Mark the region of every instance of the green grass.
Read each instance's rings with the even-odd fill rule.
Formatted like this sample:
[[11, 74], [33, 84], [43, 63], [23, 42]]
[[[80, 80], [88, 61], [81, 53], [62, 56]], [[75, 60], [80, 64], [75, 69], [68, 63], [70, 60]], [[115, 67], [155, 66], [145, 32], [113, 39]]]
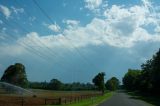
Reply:
[[[90, 99], [82, 100], [81, 102], [69, 104], [67, 105], [58, 105], [61, 106], [95, 106], [108, 99], [114, 94], [113, 92], [110, 92], [106, 93], [106, 94], [102, 96], [96, 97]], [[59, 106], [57, 105], [46, 105], [49, 106]]]
[[96, 91], [58, 91], [48, 90], [36, 89], [32, 89], [32, 91], [38, 96], [36, 97], [50, 98], [54, 98], [52, 97], [58, 98], [59, 97], [70, 96], [83, 95], [92, 94], [93, 92], [98, 93], [100, 92]]
[[148, 103], [152, 106], [160, 106], [160, 96], [155, 96], [147, 94], [143, 94], [139, 92], [129, 92], [128, 90], [127, 95], [128, 93], [131, 97], [131, 98], [135, 99], [139, 99], [144, 101]]

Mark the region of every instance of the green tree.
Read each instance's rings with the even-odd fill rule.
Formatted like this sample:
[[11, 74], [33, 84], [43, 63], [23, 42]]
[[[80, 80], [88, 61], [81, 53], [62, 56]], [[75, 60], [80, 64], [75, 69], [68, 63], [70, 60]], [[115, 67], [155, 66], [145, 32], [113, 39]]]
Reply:
[[123, 83], [125, 88], [129, 90], [134, 90], [138, 87], [139, 83], [138, 80], [139, 82], [139, 76], [141, 75], [141, 71], [140, 70], [136, 70], [130, 69], [128, 71], [123, 78]]
[[18, 86], [24, 87], [24, 88], [28, 86], [28, 82], [26, 74], [24, 65], [20, 63], [16, 63], [15, 65], [12, 65], [7, 68], [4, 73], [1, 79], [1, 81], [7, 82]]
[[160, 90], [160, 82], [159, 84], [160, 80], [160, 48], [159, 51], [154, 55], [153, 55], [152, 59], [145, 61], [147, 62], [141, 65], [142, 69], [142, 73], [141, 78], [142, 82], [141, 80], [141, 90], [152, 92], [158, 93], [159, 92], [160, 94], [159, 88]]
[[115, 77], [113, 77], [107, 81], [105, 85], [106, 87], [106, 89], [113, 91], [117, 90], [119, 86], [119, 80]]
[[104, 81], [104, 79], [105, 73], [103, 72], [99, 73], [97, 73], [99, 74], [95, 76], [92, 81], [95, 85], [96, 86], [97, 86], [99, 90], [101, 90], [104, 95], [105, 86]]
[[153, 57], [152, 70], [151, 75], [152, 73], [151, 77], [152, 81], [153, 85], [152, 83], [154, 89], [153, 90], [153, 91], [160, 92], [160, 48], [159, 50]]
[[123, 79], [123, 83], [125, 88], [127, 89], [134, 90], [140, 90], [142, 92], [153, 94], [153, 93], [156, 94], [160, 94], [160, 48], [159, 50], [155, 55], [154, 54], [152, 58], [148, 60], [144, 63], [141, 66], [141, 71], [139, 70], [129, 70], [125, 75]]
[[50, 88], [50, 89], [55, 90], [61, 90], [62, 86], [63, 86], [62, 82], [57, 79], [52, 79], [49, 84]]

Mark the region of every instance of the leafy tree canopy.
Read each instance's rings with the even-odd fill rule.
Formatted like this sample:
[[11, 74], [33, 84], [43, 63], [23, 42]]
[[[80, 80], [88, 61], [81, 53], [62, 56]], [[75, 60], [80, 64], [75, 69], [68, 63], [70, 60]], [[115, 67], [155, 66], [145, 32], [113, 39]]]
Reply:
[[106, 87], [106, 89], [113, 91], [118, 89], [119, 85], [119, 80], [115, 77], [113, 77], [107, 81], [105, 85]]
[[142, 92], [146, 92], [151, 94], [152, 93], [156, 94], [160, 94], [160, 48], [159, 50], [155, 55], [154, 54], [152, 58], [148, 60], [144, 63], [141, 66], [141, 71], [139, 70], [130, 70], [132, 69], [128, 70], [128, 71], [125, 75], [123, 79], [123, 83], [125, 88], [131, 90], [138, 90]]
[[95, 85], [96, 87], [97, 85], [98, 89], [102, 91], [103, 94], [104, 92], [105, 86], [104, 82], [104, 79], [105, 73], [103, 72], [99, 73], [97, 73], [99, 74], [95, 76], [92, 81]]
[[16, 63], [15, 65], [12, 65], [7, 68], [4, 73], [1, 79], [1, 81], [7, 82], [15, 85], [23, 87], [27, 87], [28, 86], [28, 82], [26, 74], [24, 65], [20, 63]]
[[49, 84], [49, 87], [54, 90], [58, 90], [62, 88], [62, 84], [63, 86], [62, 82], [57, 79], [52, 79]]

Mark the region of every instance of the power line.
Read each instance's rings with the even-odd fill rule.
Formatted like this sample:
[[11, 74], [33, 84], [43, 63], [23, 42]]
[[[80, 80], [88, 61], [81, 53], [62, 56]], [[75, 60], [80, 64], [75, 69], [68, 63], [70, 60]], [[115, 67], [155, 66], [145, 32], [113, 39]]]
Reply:
[[[44, 48], [45, 46], [45, 48], [51, 56], [56, 57], [58, 57], [58, 54], [54, 51], [51, 49], [44, 43], [39, 39], [37, 39], [41, 45], [43, 45], [42, 49], [44, 49], [43, 46]], [[25, 32], [27, 33], [31, 33], [29, 31], [19, 24], [15, 22], [14, 23]], [[36, 41], [31, 40], [34, 42]], [[56, 63], [59, 64], [61, 63]], [[50, 57], [49, 59], [51, 59]], [[62, 58], [62, 57], [61, 56], [61, 58]], [[54, 59], [54, 58], [53, 57], [53, 59]]]
[[[79, 56], [83, 58], [84, 61], [85, 59], [85, 62], [92, 66], [94, 66], [97, 70], [97, 67], [95, 65], [88, 61], [88, 59], [81, 53], [79, 49], [75, 46], [74, 45], [71, 41], [70, 43], [70, 39], [66, 36], [63, 37], [71, 44], [71, 45], [78, 54]], [[44, 15], [45, 16], [46, 16], [51, 23], [51, 24], [54, 23], [50, 17], [44, 10], [42, 7], [41, 9], [41, 7], [36, 0], [32, 0], [33, 2], [40, 10]]]
[[[77, 53], [84, 61], [85, 62], [96, 69], [97, 69], [97, 67], [88, 61], [88, 60], [79, 50], [79, 49], [74, 46], [72, 42], [69, 41], [71, 40], [67, 38], [69, 37], [63, 36], [68, 42], [69, 43], [70, 43], [73, 48]], [[46, 17], [51, 23], [52, 25], [54, 23], [50, 17], [44, 10], [45, 9], [41, 8], [41, 6], [35, 1], [37, 0], [33, 0], [34, 3], [40, 10], [44, 15], [45, 17], [46, 15]], [[75, 53], [75, 52], [74, 51], [74, 53]]]
[[[41, 53], [31, 46], [28, 47], [28, 44], [25, 42], [22, 43], [24, 44], [17, 42], [20, 46], [24, 47], [28, 52], [32, 54], [33, 52], [37, 57], [37, 55], [42, 59], [49, 63], [49, 64], [52, 64], [48, 62], [49, 61], [45, 58], [47, 57], [49, 59], [51, 59], [51, 57], [49, 57]], [[57, 62], [54, 62], [54, 63], [59, 65], [60, 66], [64, 69], [66, 70], [66, 68], [62, 66], [64, 65]], [[12, 25], [7, 23], [7, 22], [4, 21], [5, 24], [11, 28], [14, 27]], [[10, 34], [10, 36], [12, 39], [10, 40], [15, 40], [16, 39], [15, 36]], [[8, 38], [10, 39], [9, 36]], [[67, 68], [67, 70], [68, 70], [68, 69]]]
[[[45, 46], [48, 50], [52, 51], [53, 54], [57, 54], [53, 56], [59, 56], [59, 54], [58, 54], [53, 50], [49, 48], [46, 44], [42, 42], [38, 39], [40, 41], [38, 42]], [[23, 26], [17, 25], [21, 27], [19, 28], [22, 28], [25, 32], [29, 33], [30, 32], [22, 27]], [[30, 17], [31, 16], [29, 12], [26, 10], [25, 13], [26, 11], [26, 15], [28, 15]], [[16, 2], [19, 6], [21, 4], [16, 0], [15, 0], [15, 4]], [[67, 46], [63, 44], [65, 49], [69, 50], [71, 53], [72, 53], [69, 49], [65, 48]], [[45, 11], [43, 11], [43, 9], [37, 4], [39, 7], [39, 9], [40, 7], [43, 12], [45, 15]], [[46, 14], [48, 18], [49, 18], [49, 15]], [[37, 23], [39, 23], [37, 20], [36, 18]], [[52, 19], [49, 20], [52, 21]], [[18, 23], [17, 22], [17, 24], [18, 24]], [[61, 42], [61, 44], [62, 44], [62, 43]], [[62, 56], [61, 55], [61, 57], [62, 57]], [[63, 57], [64, 57], [64, 56], [63, 55]]]
[[[68, 54], [67, 55], [71, 56], [70, 55], [68, 52], [68, 51], [72, 53], [73, 54], [75, 54], [77, 58], [77, 55], [76, 55], [74, 51], [74, 53], [69, 49], [67, 49], [65, 44], [63, 44], [60, 40], [59, 43], [61, 43], [64, 47], [64, 48], [68, 50], [66, 54], [64, 55]], [[27, 16], [28, 15], [29, 18], [31, 15], [29, 12], [29, 11], [26, 10], [25, 12]], [[22, 5], [16, 0], [15, 0], [18, 5]], [[76, 67], [73, 67], [78, 71], [80, 70]], [[38, 24], [39, 23], [37, 19], [35, 20]], [[43, 11], [44, 14], [46, 12], [42, 10], [44, 9], [40, 9]], [[68, 60], [74, 60], [72, 58]], [[47, 17], [49, 17], [48, 14]], [[49, 20], [52, 21], [52, 19]], [[53, 51], [52, 49], [51, 51]], [[81, 59], [83, 58], [79, 58]], [[39, 7], [40, 7], [40, 6], [39, 5]], [[82, 60], [82, 61], [83, 61], [84, 60]]]
[[[39, 51], [38, 51], [31, 46], [29, 47], [27, 43], [25, 42], [21, 43], [17, 42], [18, 44], [19, 45], [23, 47], [30, 53], [32, 52], [35, 53], [35, 55], [37, 55], [46, 61], [43, 56], [43, 55], [40, 54]], [[10, 35], [10, 37], [8, 36], [4, 36], [7, 37], [9, 39], [11, 39], [11, 41], [14, 40], [18, 39], [14, 36], [15, 35], [9, 34], [6, 35]], [[11, 28], [13, 27], [13, 26], [4, 21], [3, 20], [4, 24], [5, 24]], [[32, 51], [32, 50], [33, 50], [34, 51]]]

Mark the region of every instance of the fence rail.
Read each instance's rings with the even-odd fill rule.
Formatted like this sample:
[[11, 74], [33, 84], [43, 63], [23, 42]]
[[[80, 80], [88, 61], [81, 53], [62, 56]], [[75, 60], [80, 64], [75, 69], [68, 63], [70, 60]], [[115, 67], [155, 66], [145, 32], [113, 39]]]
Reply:
[[72, 96], [61, 97], [52, 99], [48, 98], [50, 99], [45, 98], [45, 105], [54, 104], [55, 105], [66, 104], [70, 104], [74, 102], [79, 102], [85, 99], [93, 98], [94, 97], [100, 96], [103, 94], [100, 93], [98, 94], [92, 94], [86, 95]]
[[0, 106], [32, 106], [47, 105], [54, 105], [69, 104], [76, 102], [79, 102], [85, 99], [93, 98], [94, 97], [100, 96], [103, 94], [99, 93], [95, 93], [97, 94], [88, 94], [84, 95], [68, 96], [63, 97], [51, 98], [44, 98], [34, 97], [36, 98], [32, 97], [9, 97], [11, 96], [5, 97], [6, 98], [0, 96]]

